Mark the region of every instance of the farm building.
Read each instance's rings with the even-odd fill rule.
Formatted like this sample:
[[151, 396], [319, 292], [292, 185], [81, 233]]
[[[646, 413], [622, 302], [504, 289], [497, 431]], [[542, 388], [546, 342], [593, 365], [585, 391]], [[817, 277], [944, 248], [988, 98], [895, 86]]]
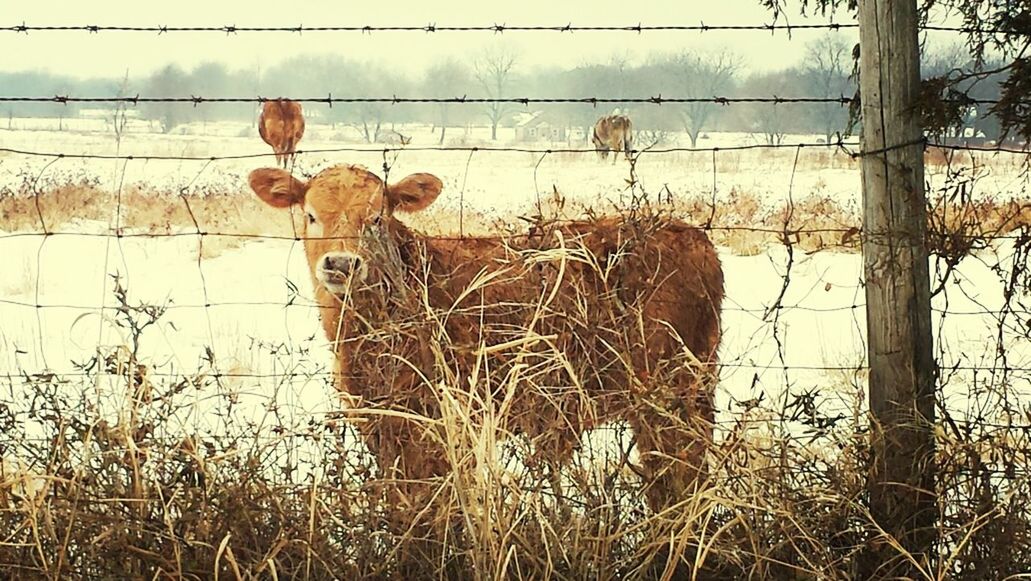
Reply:
[[567, 129], [565, 124], [560, 123], [544, 112], [537, 112], [525, 116], [516, 122], [516, 140], [524, 142], [547, 141], [567, 141]]

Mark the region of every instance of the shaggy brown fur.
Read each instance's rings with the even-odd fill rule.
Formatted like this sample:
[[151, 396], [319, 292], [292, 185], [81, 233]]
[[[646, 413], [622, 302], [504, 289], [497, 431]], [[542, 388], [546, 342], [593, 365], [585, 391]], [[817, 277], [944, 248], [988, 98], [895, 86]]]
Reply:
[[285, 99], [278, 99], [264, 102], [258, 122], [259, 133], [263, 140], [274, 149], [277, 163], [285, 168], [293, 159], [296, 146], [304, 134], [305, 125], [301, 104]]
[[[358, 427], [385, 476], [398, 477], [389, 505], [408, 518], [423, 508], [433, 489], [418, 482], [447, 474], [451, 467], [433, 421], [441, 417], [442, 383], [462, 394], [494, 403], [501, 427], [532, 438], [535, 460], [557, 467], [577, 449], [582, 432], [614, 420], [627, 420], [634, 429], [648, 486], [648, 501], [656, 511], [684, 498], [704, 470], [704, 453], [711, 437], [713, 372], [719, 344], [723, 275], [716, 251], [703, 232], [684, 223], [655, 217], [614, 218], [547, 226], [523, 237], [434, 239], [413, 232], [393, 217], [393, 211], [414, 212], [429, 206], [441, 191], [441, 181], [429, 174], [415, 174], [385, 188], [381, 179], [359, 166], [337, 166], [324, 170], [306, 184], [279, 169], [260, 169], [250, 173], [251, 186], [261, 199], [276, 207], [303, 206], [305, 246], [324, 329], [336, 348], [340, 389], [366, 409], [391, 410], [405, 415], [365, 415]], [[492, 349], [483, 364], [484, 348], [520, 343], [519, 347]], [[502, 378], [521, 376], [514, 389]]]
[[[614, 152], [624, 151], [625, 156], [629, 159], [632, 146], [632, 124], [629, 118], [624, 115], [615, 114], [600, 118], [595, 124], [592, 137], [592, 141], [601, 158], [606, 159], [610, 150]], [[615, 163], [617, 155], [613, 154], [613, 163]]]

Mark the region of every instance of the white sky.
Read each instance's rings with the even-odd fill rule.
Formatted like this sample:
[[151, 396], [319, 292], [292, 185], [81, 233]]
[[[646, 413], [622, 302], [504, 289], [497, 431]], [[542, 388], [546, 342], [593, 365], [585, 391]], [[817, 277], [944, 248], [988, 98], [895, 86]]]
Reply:
[[[517, 52], [519, 69], [541, 66], [571, 67], [585, 63], [606, 63], [616, 56], [627, 57], [632, 65], [653, 52], [732, 49], [742, 57], [747, 70], [782, 69], [800, 62], [806, 42], [826, 32], [804, 29], [792, 32], [721, 31], [583, 32], [508, 32], [500, 36], [489, 32], [378, 32], [240, 33], [229, 36], [217, 32], [156, 34], [140, 32], [0, 32], [0, 71], [42, 70], [79, 77], [120, 78], [128, 68], [131, 78], [138, 79], [172, 62], [188, 69], [204, 62], [217, 61], [237, 69], [265, 68], [294, 55], [337, 53], [358, 61], [372, 62], [414, 76], [433, 62], [449, 57], [468, 62], [487, 47], [500, 42]], [[772, 22], [772, 15], [755, 0], [507, 0], [450, 0], [433, 2], [426, 0], [277, 0], [179, 0], [156, 2], [149, 0], [0, 0], [0, 26], [31, 25], [257, 26], [446, 25], [633, 25], [762, 24]], [[798, 0], [786, 0], [792, 8], [786, 20], [793, 24], [830, 22], [824, 18], [804, 18], [797, 14]], [[963, 40], [957, 33], [937, 33], [934, 44]], [[852, 43], [859, 37], [857, 29], [833, 32]], [[844, 10], [834, 20], [843, 24], [855, 22]]]
[[[502, 37], [486, 32], [391, 33], [315, 32], [300, 35], [289, 33], [181, 33], [162, 35], [131, 32], [33, 32], [26, 34], [0, 31], [0, 71], [41, 69], [81, 77], [120, 77], [127, 68], [135, 79], [171, 62], [190, 68], [204, 61], [219, 60], [234, 68], [251, 68], [257, 63], [271, 64], [297, 54], [338, 53], [358, 60], [375, 61], [405, 72], [416, 72], [440, 58], [454, 57], [468, 62], [488, 44], [501, 41], [517, 51], [522, 68], [549, 65], [568, 67], [587, 62], [606, 62], [616, 55], [628, 55], [633, 62], [653, 51], [732, 48], [742, 56], [750, 70], [788, 67], [799, 60], [805, 42], [823, 32], [795, 31], [791, 40], [786, 33], [713, 31], [707, 32], [507, 32]], [[171, 2], [94, 0], [34, 1], [0, 0], [0, 25], [169, 25], [236, 26], [395, 25], [485, 25], [495, 24], [547, 25], [722, 24], [764, 24], [773, 19], [757, 0], [680, 0], [631, 2], [610, 0], [471, 0], [436, 2], [416, 0], [381, 0], [356, 2], [343, 0], [281, 1], [176, 0]], [[789, 20], [794, 24], [826, 20], [807, 20], [793, 14]], [[852, 41], [858, 33], [849, 30], [837, 32]], [[840, 22], [852, 22], [842, 15]]]

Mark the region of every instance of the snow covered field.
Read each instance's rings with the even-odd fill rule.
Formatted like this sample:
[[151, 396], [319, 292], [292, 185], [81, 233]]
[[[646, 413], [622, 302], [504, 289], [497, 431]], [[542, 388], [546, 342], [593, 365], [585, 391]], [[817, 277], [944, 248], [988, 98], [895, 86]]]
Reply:
[[[188, 373], [199, 368], [210, 347], [218, 370], [227, 376], [218, 389], [236, 392], [240, 413], [258, 422], [274, 413], [278, 424], [303, 427], [310, 418], [341, 409], [323, 377], [331, 362], [311, 301], [311, 285], [301, 244], [290, 240], [252, 240], [209, 257], [201, 255], [198, 235], [153, 238], [105, 236], [112, 223], [82, 220], [49, 229], [62, 234], [44, 237], [30, 231], [9, 231], [0, 220], [0, 376], [44, 372], [81, 374], [71, 363], [86, 361], [99, 347], [124, 344], [126, 339], [110, 322], [114, 303], [112, 274], [119, 274], [132, 301], [170, 306], [160, 323], [145, 334], [141, 356], [167, 370]], [[847, 252], [797, 253], [777, 321], [763, 313], [780, 295], [787, 256], [783, 248], [775, 246], [748, 257], [721, 247], [727, 287], [718, 407], [722, 421], [731, 421], [741, 408], [734, 403], [763, 397], [766, 405], [814, 389], [824, 413], [850, 412], [866, 374], [849, 370], [863, 365], [865, 325], [861, 255]], [[419, 146], [436, 145], [435, 135], [426, 128], [405, 128], [414, 149], [387, 156], [394, 179], [422, 170], [441, 176], [446, 188], [438, 203], [457, 214], [459, 209], [514, 221], [515, 216], [533, 211], [536, 198], [559, 190], [570, 204], [586, 203], [600, 209], [626, 195], [627, 162], [600, 163], [593, 154], [546, 154], [513, 152], [419, 151]], [[86, 176], [108, 191], [132, 187], [163, 192], [250, 194], [245, 177], [252, 168], [275, 165], [272, 157], [209, 161], [58, 159], [0, 152], [0, 195], [28, 181], [38, 187]], [[850, 208], [859, 206], [859, 175], [849, 159], [829, 148], [826, 167], [809, 161], [794, 167], [795, 150], [718, 153], [715, 157], [715, 196], [718, 204], [733, 193], [750, 192], [772, 207], [812, 195], [829, 197]], [[989, 265], [1007, 254], [1006, 242], [989, 251], [993, 260], [966, 259], [954, 274], [947, 293], [936, 298], [936, 308], [950, 311], [947, 318], [935, 313], [937, 349], [945, 352], [945, 365], [991, 366], [999, 330], [991, 313], [1003, 305], [1002, 279]], [[208, 156], [268, 154], [268, 148], [242, 124], [207, 136], [132, 134], [121, 143], [121, 155]], [[637, 176], [646, 191], [656, 194], [667, 189], [673, 196], [713, 195], [713, 152], [646, 154], [637, 166]], [[0, 131], [0, 148], [48, 152], [114, 154], [113, 138], [104, 132]], [[326, 153], [298, 156], [297, 171], [310, 174], [333, 163], [362, 163], [382, 174], [383, 151]], [[1020, 197], [1027, 180], [1002, 166], [978, 185], [979, 190], [1003, 197]], [[196, 392], [197, 406], [182, 417], [184, 430], [213, 430], [216, 420], [204, 414], [204, 402], [216, 393]], [[968, 405], [968, 371], [961, 369], [944, 396], [959, 415]], [[315, 128], [301, 149], [379, 147], [328, 140], [331, 130]], [[1006, 335], [1010, 367], [1031, 366], [1028, 346]], [[749, 135], [714, 135], [698, 147], [755, 143]], [[105, 392], [105, 382], [97, 380], [97, 400], [116, 409], [123, 394]], [[11, 381], [2, 398], [25, 402], [31, 396], [19, 382]], [[1014, 396], [1022, 398], [1029, 394], [1027, 381], [1015, 377]], [[793, 142], [814, 142], [814, 137], [796, 137]], [[469, 143], [483, 145], [481, 134]], [[419, 223], [431, 233], [435, 224]], [[529, 144], [536, 148], [564, 146]]]

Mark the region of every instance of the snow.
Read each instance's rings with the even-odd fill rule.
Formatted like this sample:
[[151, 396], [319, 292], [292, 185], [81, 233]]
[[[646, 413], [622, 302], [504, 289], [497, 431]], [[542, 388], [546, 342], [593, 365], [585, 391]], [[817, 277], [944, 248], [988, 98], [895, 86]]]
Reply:
[[[71, 363], [87, 361], [100, 347], [126, 344], [125, 331], [112, 325], [114, 273], [129, 290], [131, 303], [168, 304], [169, 311], [145, 337], [140, 357], [185, 374], [200, 368], [209, 347], [225, 381], [217, 388], [240, 393], [239, 413], [260, 424], [275, 410], [277, 422], [296, 427], [341, 409], [341, 403], [321, 376], [332, 364], [311, 300], [311, 284], [301, 244], [290, 240], [253, 240], [209, 258], [199, 258], [201, 237], [189, 235], [162, 238], [61, 235], [47, 237], [0, 231], [0, 375], [43, 372], [80, 373]], [[782, 248], [774, 247], [751, 257], [720, 248], [728, 288], [723, 321], [722, 372], [717, 401], [721, 423], [733, 420], [741, 402], [762, 397], [767, 406], [812, 388], [826, 414], [851, 413], [866, 374], [847, 370], [865, 364], [865, 318], [861, 255], [841, 252], [797, 253], [780, 312], [764, 313], [780, 294], [787, 257]], [[567, 199], [602, 206], [626, 195], [627, 162], [599, 163], [592, 154], [546, 154], [437, 151], [403, 151], [392, 161], [391, 176], [429, 170], [443, 179], [446, 191], [438, 203], [510, 218], [533, 209], [536, 196], [559, 190]], [[164, 192], [211, 190], [250, 196], [244, 177], [251, 168], [275, 165], [272, 158], [208, 161], [49, 159], [0, 152], [0, 190], [17, 187], [26, 175], [59, 180], [78, 175], [98, 180], [102, 188], [137, 186]], [[826, 169], [810, 163], [794, 169], [793, 152], [764, 155], [717, 155], [716, 194], [718, 202], [734, 191], [755, 193], [770, 207], [817, 192], [854, 207], [859, 202], [859, 174], [843, 162]], [[1002, 281], [983, 261], [973, 257], [961, 263], [946, 294], [935, 299], [935, 308], [964, 313], [935, 318], [937, 348], [944, 350], [947, 364], [990, 365], [995, 354], [997, 327], [992, 315], [981, 314], [1003, 306]], [[215, 136], [132, 134], [121, 143], [122, 155], [221, 155], [269, 153], [257, 137], [238, 137], [248, 126], [220, 126]], [[651, 193], [667, 187], [676, 195], [713, 195], [712, 152], [645, 155], [637, 168], [639, 179]], [[0, 147], [71, 153], [114, 153], [113, 138], [104, 132], [27, 130], [0, 131]], [[385, 155], [377, 151], [300, 155], [297, 170], [308, 174], [334, 163], [361, 163], [380, 173]], [[181, 418], [184, 431], [216, 431], [218, 420], [204, 413], [204, 402], [218, 394], [196, 391], [197, 406]], [[1014, 173], [995, 172], [981, 189], [994, 195], [1021, 196], [1025, 182]], [[968, 404], [971, 373], [961, 373], [947, 387], [945, 398], [960, 415]], [[341, 147], [328, 128], [316, 128], [304, 139], [304, 149]], [[96, 399], [114, 415], [126, 396], [98, 380]], [[1031, 364], [1027, 345], [1007, 335], [1011, 367]], [[108, 223], [83, 221], [60, 228], [65, 232], [109, 232]], [[428, 128], [402, 128], [416, 137], [412, 147], [437, 143]], [[701, 146], [746, 142], [749, 136], [714, 136]], [[1028, 382], [1018, 378], [1011, 395], [1027, 403]], [[992, 251], [1004, 257], [1008, 251], [1004, 243]]]

